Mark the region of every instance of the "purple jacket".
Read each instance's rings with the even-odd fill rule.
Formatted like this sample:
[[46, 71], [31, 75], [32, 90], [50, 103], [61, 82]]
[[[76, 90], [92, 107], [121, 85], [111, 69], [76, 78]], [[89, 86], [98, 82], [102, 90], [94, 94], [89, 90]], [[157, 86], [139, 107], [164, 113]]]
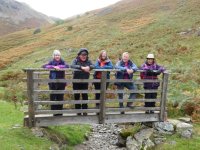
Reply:
[[[144, 70], [145, 70], [145, 72], [141, 72], [140, 76], [142, 80], [143, 79], [158, 79], [157, 75], [158, 76], [161, 73], [165, 71], [165, 68], [156, 64], [154, 61], [154, 63], [150, 65], [146, 62], [141, 66], [141, 68], [139, 69]], [[159, 82], [155, 82], [157, 83], [144, 83], [144, 88], [147, 89], [157, 89], [159, 86], [160, 85]]]
[[[58, 66], [60, 68], [69, 68], [69, 67], [65, 62], [64, 60], [60, 59], [60, 61], [57, 61], [53, 59], [53, 61], [52, 59], [49, 63], [42, 66], [43, 68], [52, 69], [55, 67], [53, 66]], [[49, 78], [52, 79], [64, 79], [65, 77], [65, 71], [50, 71]], [[61, 89], [62, 88], [63, 90], [66, 85], [66, 83], [49, 83], [50, 88], [59, 89]]]

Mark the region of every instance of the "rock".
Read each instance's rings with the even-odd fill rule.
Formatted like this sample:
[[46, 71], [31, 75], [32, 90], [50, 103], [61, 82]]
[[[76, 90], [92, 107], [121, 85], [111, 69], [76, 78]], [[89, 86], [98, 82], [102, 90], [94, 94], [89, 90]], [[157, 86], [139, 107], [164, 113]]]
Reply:
[[40, 128], [36, 128], [38, 127], [34, 128], [31, 129], [33, 134], [38, 137], [44, 137], [44, 134], [42, 129]]
[[149, 139], [146, 140], [144, 140], [143, 143], [143, 148], [144, 150], [151, 149], [156, 145]]
[[14, 129], [21, 128], [21, 125], [20, 124], [16, 124], [11, 128]]
[[181, 137], [184, 138], [190, 139], [192, 136], [192, 130], [188, 129], [189, 130], [186, 130], [181, 133]]
[[120, 147], [125, 147], [126, 145], [126, 139], [124, 139], [119, 133], [118, 137], [118, 141], [116, 145]]
[[174, 130], [174, 127], [172, 123], [166, 122], [156, 122], [155, 124], [154, 122], [154, 127], [158, 132], [160, 134], [173, 134]]
[[198, 31], [197, 34], [197, 36], [200, 36], [200, 31]]
[[128, 138], [127, 136], [126, 145], [127, 150], [140, 150], [141, 148], [141, 147], [137, 141], [133, 138], [130, 136]]
[[170, 141], [169, 144], [172, 145], [176, 145], [176, 141]]
[[189, 129], [192, 130], [193, 129], [193, 125], [187, 123], [181, 122], [182, 123], [178, 123], [176, 126], [176, 130], [178, 133], [182, 133], [184, 131]]
[[134, 135], [134, 137], [139, 143], [140, 144], [142, 145], [143, 141], [148, 139], [152, 136], [153, 132], [153, 128], [146, 128], [148, 129], [143, 129], [139, 131], [139, 132]]
[[166, 140], [166, 138], [154, 138], [154, 141], [156, 145], [164, 143]]
[[188, 33], [186, 32], [181, 32], [177, 34], [181, 35], [186, 35]]
[[191, 118], [187, 117], [182, 117], [177, 120], [179, 120], [186, 123], [191, 123]]
[[181, 122], [180, 120], [172, 119], [168, 119], [168, 122], [174, 125], [175, 127], [178, 123], [182, 123]]
[[49, 150], [60, 150], [59, 146], [55, 144], [51, 145], [53, 146], [50, 146]]

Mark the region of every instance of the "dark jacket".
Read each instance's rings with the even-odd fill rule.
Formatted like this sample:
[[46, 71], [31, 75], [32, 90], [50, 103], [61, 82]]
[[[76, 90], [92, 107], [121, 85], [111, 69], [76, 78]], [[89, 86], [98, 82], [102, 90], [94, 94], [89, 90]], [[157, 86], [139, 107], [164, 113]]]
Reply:
[[[85, 66], [83, 67], [89, 66], [91, 70], [92, 69], [94, 68], [94, 66], [91, 61], [87, 59], [87, 60], [83, 62], [83, 60], [82, 62], [78, 56], [76, 57], [78, 58], [76, 58], [72, 61], [71, 68], [78, 69], [82, 70], [81, 69], [81, 66]], [[90, 73], [82, 71], [74, 71], [73, 74], [73, 78], [76, 79], [89, 79]]]
[[[115, 67], [116, 69], [120, 69], [122, 71], [117, 71], [116, 75], [116, 79], [124, 79], [124, 74], [128, 72], [126, 70], [127, 68], [125, 67], [125, 63], [121, 60], [117, 62]], [[128, 64], [128, 69], [133, 69], [133, 71], [137, 71], [138, 69], [136, 65], [130, 60], [129, 59]], [[130, 79], [134, 78], [133, 77], [133, 73], [131, 74], [129, 74], [128, 77]]]
[[[142, 80], [143, 79], [148, 79], [153, 80], [158, 79], [158, 75], [161, 75], [159, 74], [165, 71], [165, 69], [161, 66], [160, 66], [155, 63], [154, 63], [150, 65], [146, 62], [141, 66], [141, 68], [139, 69], [144, 70], [145, 70], [145, 72], [141, 72], [140, 76]], [[159, 82], [154, 82], [156, 83], [144, 83], [144, 88], [147, 89], [157, 89], [159, 86], [160, 85]]]
[[[52, 69], [55, 67], [53, 66], [59, 66], [59, 68], [69, 68], [68, 64], [66, 64], [64, 60], [60, 59], [60, 61], [57, 61], [53, 59], [53, 61], [52, 59], [49, 63], [42, 66], [43, 68]], [[65, 77], [65, 71], [50, 71], [49, 78], [52, 79], [64, 79]], [[51, 87], [55, 86], [53, 87], [58, 86], [62, 86], [62, 87], [66, 85], [66, 83], [49, 83], [50, 88]]]
[[[95, 66], [94, 64], [95, 69], [113, 69], [113, 65], [110, 59], [108, 59], [105, 61], [105, 65], [104, 66], [100, 66], [101, 61], [102, 60], [98, 59], [95, 64]], [[98, 79], [97, 74], [102, 72], [96, 71], [93, 76], [94, 76], [94, 79]], [[107, 79], [110, 79], [110, 72], [107, 72]]]

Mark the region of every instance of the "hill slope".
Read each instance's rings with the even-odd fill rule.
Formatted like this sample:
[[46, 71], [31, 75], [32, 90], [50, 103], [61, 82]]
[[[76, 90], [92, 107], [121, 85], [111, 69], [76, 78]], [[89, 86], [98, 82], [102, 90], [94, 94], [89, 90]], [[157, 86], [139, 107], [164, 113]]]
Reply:
[[11, 34], [0, 38], [0, 54], [1, 58], [0, 67], [6, 70], [20, 70], [26, 67], [39, 67], [44, 63], [51, 58], [52, 49], [61, 49], [63, 56], [68, 63], [76, 56], [77, 50], [81, 47], [89, 47], [91, 58], [93, 61], [97, 58], [99, 50], [106, 49], [108, 52], [110, 57], [114, 64], [122, 52], [126, 51], [130, 52], [132, 58], [139, 67], [144, 61], [147, 53], [152, 52], [156, 55], [158, 63], [162, 64], [172, 72], [170, 86], [169, 100], [172, 101], [199, 100], [200, 94], [199, 88], [200, 78], [200, 61], [199, 63], [200, 54], [199, 50], [200, 46], [198, 33], [200, 25], [200, 1], [196, 0], [187, 1], [185, 0], [122, 0], [120, 2], [105, 8], [85, 13], [85, 14], [74, 19], [65, 21], [65, 23], [59, 25], [55, 25], [47, 28], [43, 28], [41, 33], [33, 35], [33, 30], [27, 30]]
[[53, 21], [48, 17], [32, 9], [27, 5], [25, 3], [21, 3], [14, 0], [0, 0], [0, 35], [4, 35], [12, 32], [17, 31], [24, 29], [35, 27], [39, 27], [43, 25], [47, 25], [54, 22]]

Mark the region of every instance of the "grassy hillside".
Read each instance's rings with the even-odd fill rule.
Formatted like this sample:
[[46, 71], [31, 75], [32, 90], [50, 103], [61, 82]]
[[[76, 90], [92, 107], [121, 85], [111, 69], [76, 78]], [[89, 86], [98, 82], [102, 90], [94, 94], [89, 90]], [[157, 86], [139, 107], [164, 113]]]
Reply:
[[192, 0], [188, 1], [184, 0], [124, 0], [116, 4], [103, 9], [88, 12], [83, 15], [71, 20], [67, 20], [62, 24], [52, 26], [48, 28], [42, 28], [42, 32], [37, 34], [33, 34], [33, 30], [28, 30], [14, 33], [0, 38], [0, 53], [1, 59], [0, 66], [2, 69], [1, 76], [11, 74], [5, 72], [12, 71], [20, 72], [22, 68], [31, 67], [39, 67], [50, 59], [52, 54], [52, 50], [60, 48], [64, 58], [69, 64], [76, 55], [77, 51], [80, 47], [89, 47], [91, 58], [94, 62], [97, 57], [99, 51], [103, 49], [107, 50], [114, 64], [121, 53], [125, 51], [130, 52], [131, 57], [139, 67], [144, 61], [147, 53], [152, 52], [156, 55], [158, 63], [163, 65], [171, 72], [168, 99], [171, 102], [176, 102], [180, 104], [186, 101], [191, 101], [196, 104], [190, 107], [198, 111], [194, 114], [198, 116], [200, 104], [200, 75], [199, 77], [200, 69], [200, 50], [199, 52], [200, 44], [199, 42], [200, 38], [197, 34], [200, 30], [200, 2], [197, 0]]

